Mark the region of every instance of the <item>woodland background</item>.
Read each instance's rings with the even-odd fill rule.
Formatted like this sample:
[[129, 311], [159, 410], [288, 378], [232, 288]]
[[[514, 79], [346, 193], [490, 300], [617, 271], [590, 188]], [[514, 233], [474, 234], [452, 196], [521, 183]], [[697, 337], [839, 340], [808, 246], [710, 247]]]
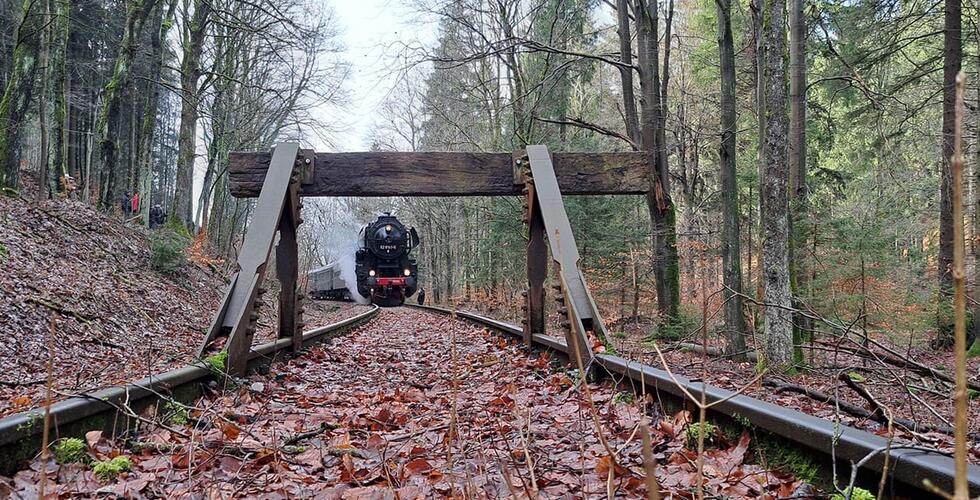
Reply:
[[[648, 151], [651, 194], [646, 197], [578, 197], [565, 199], [584, 261], [609, 323], [645, 322], [651, 335], [677, 337], [695, 331], [704, 315], [732, 353], [763, 346], [768, 363], [786, 367], [804, 355], [792, 347], [821, 334], [885, 335], [898, 343], [951, 343], [950, 264], [953, 222], [965, 223], [972, 270], [980, 257], [978, 160], [977, 5], [932, 1], [674, 0], [417, 0], [404, 6], [421, 20], [438, 23], [437, 44], [390, 47], [399, 82], [377, 114], [373, 149], [402, 151], [507, 151], [542, 142], [555, 151]], [[300, 0], [27, 0], [0, 2], [0, 181], [6, 192], [32, 198], [74, 197], [113, 211], [126, 192], [142, 192], [144, 222], [152, 205], [160, 204], [183, 228], [206, 235], [212, 253], [233, 258], [252, 209], [251, 201], [231, 199], [226, 184], [228, 151], [266, 150], [280, 140], [328, 141], [335, 117], [344, 112], [348, 65], [328, 7]], [[301, 245], [309, 269], [337, 258], [353, 238], [348, 230], [387, 209], [419, 228], [423, 243], [418, 256], [425, 286], [435, 302], [467, 302], [516, 314], [525, 288], [523, 206], [517, 198], [322, 199], [308, 204]], [[952, 221], [948, 158], [951, 153], [954, 77], [963, 68], [970, 82], [964, 138], [968, 153], [967, 220]]]

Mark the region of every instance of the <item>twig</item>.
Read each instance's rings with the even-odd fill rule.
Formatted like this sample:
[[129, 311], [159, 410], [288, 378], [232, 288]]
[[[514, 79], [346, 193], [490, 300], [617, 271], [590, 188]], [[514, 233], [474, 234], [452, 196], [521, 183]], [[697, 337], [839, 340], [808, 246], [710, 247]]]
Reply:
[[186, 439], [190, 439], [190, 435], [185, 432], [162, 423], [151, 420], [141, 416], [124, 405], [119, 405], [107, 399], [97, 398], [88, 394], [76, 394], [53, 390], [59, 395], [71, 397], [81, 397], [101, 402], [110, 406], [129, 417], [152, 426], [162, 428], [172, 433], [180, 436]]
[[325, 422], [322, 422], [318, 428], [313, 430], [299, 433], [287, 439], [283, 442], [282, 446], [294, 445], [301, 441], [315, 436], [327, 430], [334, 430], [340, 427], [339, 425]]
[[[915, 372], [925, 375], [931, 376], [937, 379], [950, 383], [955, 383], [954, 378], [941, 371], [922, 364], [909, 358], [902, 357], [889, 348], [869, 337], [868, 340], [871, 344], [887, 352], [884, 353], [866, 348], [856, 343], [854, 348], [824, 343], [856, 355], [863, 355], [873, 357], [885, 363], [893, 365], [901, 368], [908, 368]], [[980, 390], [980, 384], [967, 381], [968, 387], [976, 390]]]
[[645, 419], [639, 424], [642, 441], [642, 447], [643, 465], [646, 475], [646, 483], [648, 491], [647, 500], [660, 500], [660, 488], [656, 476], [656, 463], [652, 448], [652, 442], [648, 423]]
[[872, 413], [879, 413], [884, 416], [885, 414], [885, 408], [869, 391], [855, 381], [849, 374], [842, 370], [838, 375], [838, 379], [842, 381], [846, 385], [867, 401], [872, 408]]
[[[821, 391], [770, 378], [763, 379], [763, 384], [779, 391], [786, 391], [798, 393], [820, 402], [833, 405], [837, 408], [858, 418], [873, 420], [882, 423], [886, 423], [888, 419], [857, 406]], [[921, 424], [897, 417], [894, 422], [902, 427], [914, 432], [932, 431], [947, 434], [952, 434], [952, 429], [946, 427], [929, 424]]]
[[89, 316], [67, 308], [46, 300], [43, 298], [35, 296], [28, 296], [26, 302], [37, 304], [47, 308], [57, 313], [65, 314], [73, 317], [83, 323], [87, 323], [99, 318], [99, 316]]
[[0, 380], [0, 386], [11, 387], [18, 387], [31, 386], [43, 384], [47, 382], [46, 378], [34, 380], [25, 382], [9, 382]]
[[41, 479], [39, 487], [39, 498], [45, 498], [45, 489], [47, 481], [47, 462], [50, 456], [49, 444], [50, 442], [50, 431], [53, 377], [54, 351], [54, 337], [56, 326], [56, 315], [52, 315], [50, 319], [48, 342], [47, 381], [45, 391], [45, 408], [42, 437], [42, 448], [41, 455], [42, 463]]
[[955, 454], [954, 498], [958, 500], [967, 500], [970, 494], [967, 473], [967, 434], [968, 404], [966, 364], [965, 284], [963, 206], [963, 176], [964, 162], [962, 152], [962, 137], [963, 107], [966, 74], [961, 70], [956, 78], [956, 91], [954, 125], [954, 151], [951, 162], [953, 193], [953, 269], [955, 322], [954, 335], [955, 381], [954, 401], [955, 405]]
[[[657, 344], [653, 342], [653, 347], [657, 353], [662, 365], [673, 383], [695, 404], [700, 404], [698, 399], [693, 396], [677, 379], [670, 368]], [[742, 394], [746, 390], [757, 382], [765, 375], [766, 371], [764, 370], [753, 379], [724, 398], [717, 400], [705, 405], [706, 409], [710, 408], [728, 401]]]

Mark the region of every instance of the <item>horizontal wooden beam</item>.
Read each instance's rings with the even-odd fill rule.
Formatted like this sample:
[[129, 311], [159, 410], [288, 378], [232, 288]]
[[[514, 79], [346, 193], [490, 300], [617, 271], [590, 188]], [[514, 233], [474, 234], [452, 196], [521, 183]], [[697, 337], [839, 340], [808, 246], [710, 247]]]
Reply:
[[[478, 196], [522, 194], [522, 185], [515, 183], [512, 153], [384, 152], [355, 152], [351, 153], [316, 153], [312, 178], [304, 179], [300, 194], [304, 196]], [[561, 194], [583, 195], [596, 194], [641, 194], [647, 191], [647, 154], [635, 152], [620, 153], [557, 153], [552, 156]], [[233, 153], [229, 162], [229, 184], [232, 195], [241, 198], [258, 196], [270, 162], [270, 153]]]

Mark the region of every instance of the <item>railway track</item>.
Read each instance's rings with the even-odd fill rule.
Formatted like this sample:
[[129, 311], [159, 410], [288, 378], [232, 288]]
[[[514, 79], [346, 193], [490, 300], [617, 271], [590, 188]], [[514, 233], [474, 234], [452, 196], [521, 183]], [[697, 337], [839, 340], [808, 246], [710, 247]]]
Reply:
[[[731, 391], [703, 384], [678, 375], [672, 379], [668, 373], [654, 367], [609, 354], [597, 354], [594, 363], [609, 375], [631, 380], [634, 388], [654, 389], [661, 395], [671, 396], [675, 403], [684, 404], [686, 399], [685, 392], [699, 395], [703, 390], [708, 403], [722, 401], [710, 410], [714, 414], [756, 427], [788, 441], [821, 458], [821, 463], [829, 468], [832, 455], [838, 460], [838, 473], [847, 478], [852, 463], [862, 463], [859, 472], [859, 480], [877, 486], [884, 464], [884, 452], [888, 447], [887, 440], [880, 436], [850, 427], [837, 427], [833, 422], [743, 395], [736, 395]], [[888, 494], [914, 498], [927, 498], [937, 496], [923, 485], [925, 480], [945, 491], [953, 491], [954, 463], [951, 457], [938, 451], [930, 452], [919, 449], [901, 448], [899, 444], [892, 444], [890, 452]], [[522, 339], [523, 333], [520, 327], [470, 312], [449, 310], [441, 307], [412, 305], [414, 307], [446, 314], [453, 314], [507, 335]], [[536, 334], [531, 337], [535, 346], [568, 355], [564, 340], [553, 336]], [[971, 496], [980, 495], [980, 467], [969, 465], [968, 473]]]
[[[111, 387], [51, 404], [51, 423], [57, 430], [56, 436], [81, 436], [88, 431], [97, 429], [121, 431], [130, 428], [137, 423], [139, 412], [160, 400], [162, 395], [186, 403], [194, 400], [201, 395], [203, 386], [215, 378], [215, 373], [202, 361], [142, 379], [126, 385]], [[17, 469], [20, 464], [36, 455], [41, 448], [44, 412], [44, 408], [36, 408], [0, 419], [0, 474], [8, 474]], [[304, 332], [302, 342], [305, 347], [342, 334], [371, 320], [380, 309], [375, 306], [366, 312], [329, 325]], [[291, 353], [292, 339], [283, 338], [256, 346], [251, 351], [247, 365], [253, 369], [286, 357]]]
[[[597, 354], [594, 363], [600, 370], [618, 379], [631, 381], [634, 389], [655, 389], [659, 396], [678, 405], [684, 404], [684, 391], [699, 395], [703, 389], [708, 402], [723, 401], [711, 409], [715, 417], [727, 418], [763, 430], [819, 457], [819, 462], [829, 468], [833, 452], [839, 461], [838, 474], [847, 478], [851, 463], [863, 462], [858, 481], [876, 485], [883, 466], [882, 452], [887, 444], [884, 438], [864, 431], [848, 427], [837, 429], [832, 422], [719, 388], [703, 385], [680, 376], [673, 379], [664, 371], [613, 355]], [[92, 429], [123, 430], [134, 425], [141, 410], [160, 400], [162, 395], [188, 403], [200, 396], [204, 385], [214, 378], [214, 374], [203, 361], [122, 386], [118, 386], [56, 403], [51, 408], [51, 416], [60, 436], [81, 435]], [[951, 458], [938, 452], [892, 447], [888, 486], [890, 495], [918, 498], [931, 496], [921, 482], [926, 480], [947, 491], [952, 490], [953, 462]], [[36, 409], [0, 419], [0, 473], [9, 474], [40, 449], [43, 409]], [[373, 319], [378, 312], [376, 308], [343, 321], [303, 333], [303, 345], [307, 346], [341, 334]], [[253, 369], [287, 356], [292, 344], [292, 339], [281, 339], [254, 347], [248, 366]], [[457, 316], [506, 335], [522, 338], [522, 330], [511, 324], [469, 312], [455, 311]], [[533, 335], [535, 347], [565, 354], [567, 350], [563, 339], [547, 335]], [[969, 478], [972, 496], [980, 494], [980, 468], [970, 465]], [[430, 306], [410, 306], [442, 314], [453, 314], [449, 309]]]

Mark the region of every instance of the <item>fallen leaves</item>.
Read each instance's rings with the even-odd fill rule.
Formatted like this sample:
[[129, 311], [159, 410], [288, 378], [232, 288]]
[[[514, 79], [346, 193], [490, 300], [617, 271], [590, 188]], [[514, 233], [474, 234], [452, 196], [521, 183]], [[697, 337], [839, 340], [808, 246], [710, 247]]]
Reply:
[[[68, 200], [27, 203], [15, 198], [0, 196], [0, 245], [7, 251], [0, 274], [0, 343], [4, 348], [0, 361], [0, 417], [27, 410], [44, 403], [45, 366], [48, 328], [51, 314], [59, 314], [54, 357], [54, 400], [59, 400], [73, 394], [130, 382], [193, 362], [203, 334], [226, 285], [224, 278], [203, 254], [197, 256], [201, 264], [189, 264], [175, 277], [166, 277], [150, 269], [148, 233], [143, 227], [129, 225], [84, 203]], [[305, 323], [313, 328], [362, 311], [362, 306], [314, 301], [306, 305]], [[259, 342], [273, 339], [278, 307], [263, 307], [256, 336]], [[272, 292], [264, 298], [270, 302], [278, 299]]]
[[[685, 447], [688, 412], [662, 417], [653, 398], [615, 398], [623, 389], [604, 384], [590, 386], [602, 427], [616, 456], [612, 458], [597, 437], [589, 406], [564, 367], [550, 363], [547, 356], [526, 353], [521, 346], [467, 323], [425, 312], [398, 309], [382, 311], [376, 320], [329, 345], [314, 347], [308, 354], [273, 366], [267, 375], [253, 374], [238, 389], [200, 400], [191, 411], [194, 416], [187, 429], [190, 440], [158, 428], [128, 440], [107, 440], [101, 433], [88, 436], [89, 446], [107, 453], [134, 453], [134, 470], [121, 476], [112, 493], [165, 497], [202, 496], [285, 498], [316, 495], [332, 498], [424, 498], [466, 494], [475, 497], [531, 496], [550, 497], [604, 497], [609, 483], [619, 496], [643, 498], [647, 492], [637, 425], [644, 416], [658, 422], [651, 434], [660, 485], [680, 498], [688, 498], [696, 476], [696, 453]], [[733, 445], [722, 439], [705, 453], [706, 489], [711, 496], [770, 497], [799, 485], [793, 478], [752, 464], [749, 433], [743, 433]], [[58, 494], [84, 497], [108, 485], [57, 479]], [[29, 491], [40, 473], [33, 469], [18, 473], [7, 485], [18, 491]], [[148, 443], [133, 450], [131, 442]]]
[[240, 428], [236, 425], [232, 423], [228, 422], [223, 422], [220, 426], [222, 432], [225, 437], [230, 440], [234, 440], [237, 439], [241, 432]]

